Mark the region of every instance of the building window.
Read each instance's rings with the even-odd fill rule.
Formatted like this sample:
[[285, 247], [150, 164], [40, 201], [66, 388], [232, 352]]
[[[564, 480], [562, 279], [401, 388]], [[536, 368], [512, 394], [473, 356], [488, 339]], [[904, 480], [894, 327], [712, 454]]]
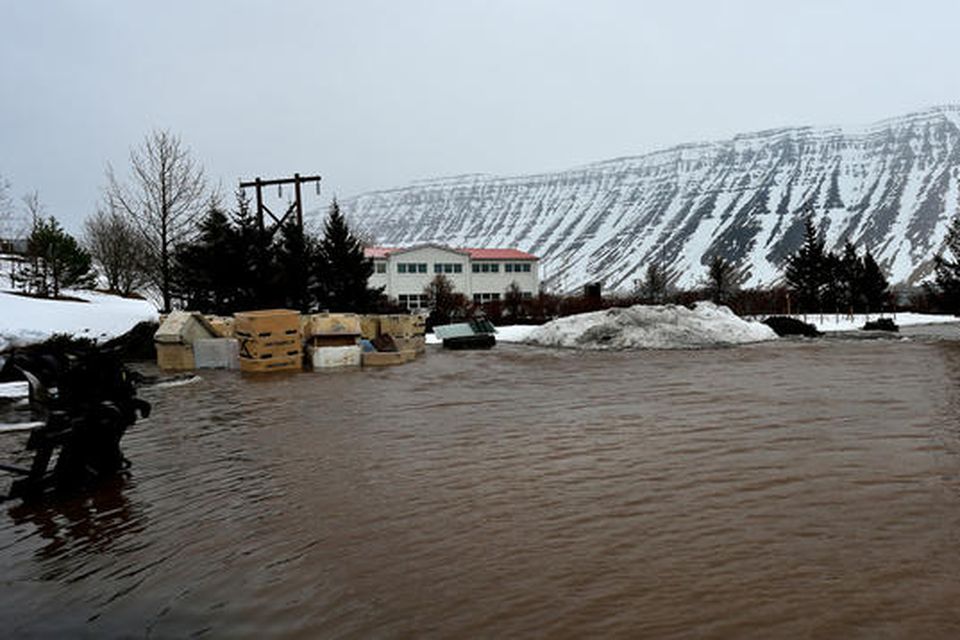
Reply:
[[522, 298], [525, 299], [532, 299], [533, 295], [532, 292], [522, 292]]
[[510, 273], [527, 273], [531, 272], [531, 265], [528, 263], [505, 263], [504, 268], [505, 272]]
[[398, 263], [397, 268], [397, 273], [411, 273], [409, 274], [420, 273], [424, 274], [427, 273], [427, 263]]
[[458, 263], [434, 263], [434, 273], [437, 274], [446, 273], [444, 274], [458, 273], [462, 273], [462, 265]]
[[407, 272], [407, 263], [398, 263], [397, 266], [397, 272], [402, 274]]
[[527, 273], [531, 272], [531, 265], [528, 263], [522, 263], [524, 264], [518, 266], [522, 266], [522, 270]]
[[427, 296], [420, 294], [400, 294], [398, 297], [398, 303], [409, 310], [427, 309], [428, 300], [427, 302]]
[[479, 264], [476, 263], [472, 264], [472, 272], [475, 273], [480, 273], [481, 269], [481, 265]]
[[487, 303], [492, 301], [496, 301], [500, 299], [500, 293], [477, 293], [473, 295], [474, 303], [478, 304], [482, 304]]
[[504, 269], [506, 273], [512, 273], [514, 269], [514, 265], [511, 263], [507, 263], [504, 265]]
[[379, 262], [375, 264], [375, 272], [378, 274], [385, 274], [386, 272], [386, 264], [382, 262]]
[[418, 272], [422, 274], [426, 274], [427, 272], [427, 264], [425, 263], [420, 263], [416, 266], [418, 267]]

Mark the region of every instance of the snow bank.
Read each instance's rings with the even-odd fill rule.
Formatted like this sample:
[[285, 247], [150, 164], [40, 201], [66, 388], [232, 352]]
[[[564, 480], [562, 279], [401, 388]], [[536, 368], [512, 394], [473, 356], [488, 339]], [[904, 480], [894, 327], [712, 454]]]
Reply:
[[860, 330], [868, 320], [875, 320], [882, 317], [890, 318], [900, 327], [930, 324], [947, 324], [960, 322], [960, 318], [948, 315], [925, 314], [909, 312], [892, 314], [854, 314], [852, 317], [848, 315], [824, 314], [811, 314], [790, 316], [816, 326], [821, 332], [842, 331]]
[[0, 292], [0, 350], [42, 341], [57, 333], [63, 333], [100, 340], [106, 340], [124, 333], [141, 321], [157, 321], [159, 312], [148, 301], [131, 299], [89, 291], [70, 291], [63, 293], [86, 301], [45, 300]]
[[617, 308], [561, 318], [537, 328], [528, 335], [525, 342], [534, 345], [591, 349], [681, 349], [749, 343], [776, 339], [776, 334], [768, 327], [758, 322], [743, 320], [726, 307], [721, 307], [708, 302], [699, 302], [691, 309], [675, 305], [654, 306], [638, 305], [628, 308]]

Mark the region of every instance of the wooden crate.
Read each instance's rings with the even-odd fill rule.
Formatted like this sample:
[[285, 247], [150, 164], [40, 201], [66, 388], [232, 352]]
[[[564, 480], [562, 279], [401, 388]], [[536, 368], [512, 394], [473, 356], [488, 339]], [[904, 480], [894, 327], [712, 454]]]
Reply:
[[302, 371], [302, 357], [299, 353], [298, 355], [256, 360], [245, 358], [240, 358], [240, 371], [250, 373], [261, 373], [287, 371]]
[[230, 338], [234, 337], [234, 320], [232, 317], [218, 316], [206, 316], [206, 318], [218, 335], [218, 337], [225, 338]]
[[348, 335], [323, 335], [319, 336], [313, 336], [307, 339], [308, 346], [319, 347], [339, 347], [354, 346], [358, 344], [360, 337]]
[[193, 370], [195, 367], [195, 362], [193, 349], [191, 344], [167, 343], [155, 343], [157, 354], [157, 363], [159, 368], [166, 371], [174, 371]]
[[360, 315], [361, 338], [368, 340], [373, 340], [379, 336], [380, 332], [380, 316], [376, 315]]
[[360, 316], [352, 313], [319, 313], [309, 315], [305, 337], [309, 338], [321, 336], [361, 336]]
[[394, 343], [399, 351], [414, 351], [417, 355], [425, 353], [426, 349], [425, 336], [416, 336], [414, 337], [408, 337], [394, 338]]
[[413, 337], [425, 334], [425, 317], [417, 314], [409, 315], [384, 315], [380, 317], [380, 333], [390, 335], [395, 338], [400, 337]]
[[348, 367], [359, 367], [361, 364], [361, 353], [360, 346], [352, 346], [328, 347], [307, 347], [307, 351], [309, 358], [314, 370], [333, 369]]
[[283, 338], [300, 340], [301, 332], [299, 312], [292, 310], [264, 310], [235, 313], [234, 333], [239, 337], [276, 340]]
[[239, 341], [240, 355], [240, 367], [242, 371], [251, 372], [302, 370], [301, 318], [297, 311], [287, 310], [262, 310], [235, 314], [234, 334]]

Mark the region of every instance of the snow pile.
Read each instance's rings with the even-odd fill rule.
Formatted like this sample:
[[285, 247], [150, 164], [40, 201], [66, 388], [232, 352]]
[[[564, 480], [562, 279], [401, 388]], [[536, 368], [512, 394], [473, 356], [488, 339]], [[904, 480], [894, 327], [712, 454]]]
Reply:
[[159, 313], [150, 302], [126, 298], [89, 291], [70, 291], [63, 293], [85, 301], [52, 300], [35, 298], [0, 292], [0, 352], [10, 348], [42, 341], [57, 333], [102, 340], [106, 340], [124, 333], [141, 321], [156, 321]]
[[526, 339], [526, 343], [547, 346], [592, 349], [681, 349], [749, 343], [777, 339], [774, 331], [762, 323], [743, 320], [726, 307], [717, 306], [709, 302], [698, 302], [693, 309], [675, 305], [654, 306], [638, 305], [627, 308], [616, 308], [561, 318], [535, 329]]

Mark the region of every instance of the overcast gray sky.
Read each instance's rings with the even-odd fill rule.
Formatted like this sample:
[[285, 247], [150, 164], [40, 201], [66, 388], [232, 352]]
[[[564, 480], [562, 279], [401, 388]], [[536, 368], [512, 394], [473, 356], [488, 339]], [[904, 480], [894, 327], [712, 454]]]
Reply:
[[952, 1], [797, 0], [783, 1], [415, 1], [170, 1], [146, 3], [115, 0], [0, 0], [0, 174], [12, 183], [14, 196], [36, 189], [50, 211], [74, 231], [97, 204], [107, 162], [125, 173], [129, 149], [155, 127], [178, 132], [213, 180], [230, 193], [238, 179], [315, 172], [324, 175], [323, 205], [334, 192], [342, 197], [425, 178], [476, 172], [500, 174], [536, 173], [741, 132], [786, 125], [864, 123], [938, 104], [960, 102], [960, 3]]

